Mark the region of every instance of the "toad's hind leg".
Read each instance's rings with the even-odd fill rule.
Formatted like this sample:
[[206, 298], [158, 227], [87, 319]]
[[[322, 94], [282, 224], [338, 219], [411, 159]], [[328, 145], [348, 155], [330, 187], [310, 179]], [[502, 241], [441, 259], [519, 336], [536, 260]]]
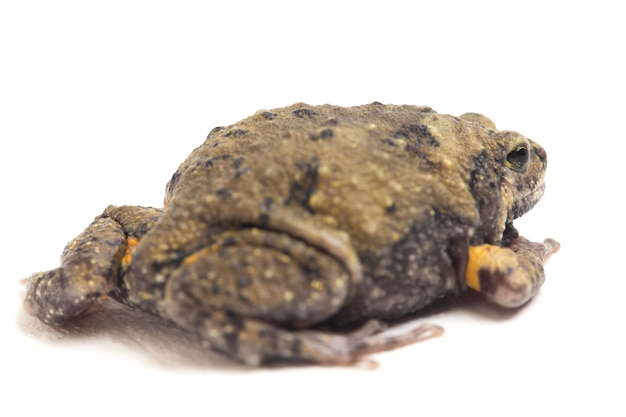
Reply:
[[288, 327], [256, 318], [240, 317], [227, 311], [199, 309], [196, 300], [188, 295], [177, 296], [175, 301], [170, 305], [170, 317], [179, 325], [196, 335], [211, 348], [249, 366], [255, 366], [275, 362], [284, 362], [309, 363], [325, 365], [354, 365], [364, 363], [370, 366], [377, 363], [363, 360], [365, 355], [390, 350], [443, 334], [443, 329], [437, 326], [425, 325], [397, 334], [388, 335], [382, 333], [387, 327], [385, 323], [372, 319], [356, 330], [348, 333], [337, 333], [319, 330]]
[[25, 309], [47, 324], [57, 325], [72, 319], [91, 307], [97, 298], [116, 288], [117, 270], [123, 256], [126, 238], [121, 225], [112, 219], [101, 216], [95, 219], [87, 229], [67, 245], [62, 254], [60, 267], [52, 270], [33, 274], [27, 281], [27, 293], [24, 303]]
[[187, 321], [185, 327], [197, 335], [212, 348], [226, 354], [232, 358], [249, 366], [257, 366], [270, 363], [294, 363], [347, 366], [365, 364], [371, 366], [377, 364], [365, 358], [369, 354], [390, 350], [443, 334], [443, 329], [437, 326], [425, 324], [399, 334], [385, 334], [386, 324], [376, 320], [369, 321], [353, 332], [341, 333], [318, 330], [290, 329], [256, 319], [236, 317], [220, 312], [198, 314], [194, 323]]
[[118, 276], [124, 262], [130, 259], [131, 252], [137, 242], [160, 216], [162, 212], [157, 209], [129, 206], [116, 207], [111, 205], [99, 216], [77, 237], [66, 246], [62, 254], [60, 267], [49, 271], [36, 273], [26, 280], [26, 297], [24, 303], [26, 310], [47, 324], [59, 325], [78, 316], [89, 309], [98, 298], [117, 288]]
[[168, 279], [162, 313], [184, 328], [196, 334], [214, 349], [222, 352], [241, 362], [254, 366], [269, 360], [308, 362], [328, 364], [352, 364], [363, 355], [392, 348], [419, 340], [432, 331], [425, 328], [397, 336], [373, 335], [383, 329], [376, 321], [353, 333], [339, 334], [309, 329], [335, 314], [342, 306], [349, 292], [351, 276], [345, 263], [324, 251], [284, 234], [252, 229], [224, 233], [216, 243], [189, 255]]
[[543, 265], [550, 255], [558, 251], [560, 244], [552, 239], [547, 239], [542, 243], [532, 242], [522, 237], [516, 237], [506, 248], [487, 244], [470, 247], [468, 263], [466, 274], [466, 282], [469, 287], [479, 291], [490, 301], [504, 307], [513, 308], [523, 305], [535, 296], [544, 281], [544, 272]]

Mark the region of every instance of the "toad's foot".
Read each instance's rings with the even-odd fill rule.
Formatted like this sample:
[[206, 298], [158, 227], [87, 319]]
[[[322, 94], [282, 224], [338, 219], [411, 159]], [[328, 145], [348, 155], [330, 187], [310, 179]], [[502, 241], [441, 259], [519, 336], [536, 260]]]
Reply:
[[501, 247], [487, 244], [470, 247], [468, 263], [466, 271], [466, 282], [469, 287], [481, 292], [489, 301], [504, 307], [513, 308], [523, 305], [535, 296], [544, 281], [544, 275], [543, 264], [550, 256], [559, 250], [560, 244], [552, 239], [547, 239], [542, 243], [532, 242], [522, 237], [518, 237], [511, 242], [508, 247]]
[[443, 335], [444, 329], [439, 326], [428, 324], [423, 324], [404, 333], [388, 334], [386, 335], [382, 333], [387, 329], [387, 325], [383, 322], [372, 319], [358, 329], [348, 335], [348, 343], [353, 356], [356, 360], [348, 363], [362, 365], [369, 368], [378, 368], [378, 363], [370, 359], [364, 359], [364, 356], [394, 349], [435, 337]]
[[274, 329], [274, 340], [271, 345], [280, 339], [279, 345], [286, 342], [295, 349], [275, 352], [265, 351], [265, 358], [260, 357], [254, 354], [245, 356], [244, 360], [247, 364], [255, 366], [266, 359], [286, 360], [335, 366], [356, 366], [373, 369], [378, 367], [378, 363], [366, 357], [372, 354], [391, 350], [442, 335], [444, 331], [441, 327], [429, 324], [425, 324], [402, 332], [386, 332], [387, 324], [377, 320], [370, 320], [361, 327], [354, 331], [346, 334], [333, 333], [314, 330], [298, 331], [291, 332], [281, 329]]

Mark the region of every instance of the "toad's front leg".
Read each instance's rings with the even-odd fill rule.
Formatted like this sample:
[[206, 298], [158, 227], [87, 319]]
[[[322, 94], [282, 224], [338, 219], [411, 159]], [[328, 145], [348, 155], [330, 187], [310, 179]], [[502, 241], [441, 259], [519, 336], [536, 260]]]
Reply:
[[27, 279], [26, 297], [24, 303], [26, 309], [46, 324], [57, 325], [72, 319], [91, 307], [98, 298], [117, 288], [118, 275], [126, 258], [130, 258], [130, 253], [138, 241], [161, 216], [162, 211], [157, 209], [129, 206], [118, 207], [110, 206], [99, 216], [77, 237], [66, 246], [61, 257], [61, 267], [49, 271], [36, 273]]
[[544, 281], [544, 273], [543, 264], [551, 254], [557, 252], [560, 247], [559, 243], [552, 239], [547, 239], [542, 243], [532, 242], [522, 237], [516, 237], [506, 248], [488, 244], [470, 247], [468, 263], [466, 271], [466, 282], [469, 287], [481, 292], [490, 301], [498, 305], [509, 308], [514, 308], [524, 304], [534, 297]]

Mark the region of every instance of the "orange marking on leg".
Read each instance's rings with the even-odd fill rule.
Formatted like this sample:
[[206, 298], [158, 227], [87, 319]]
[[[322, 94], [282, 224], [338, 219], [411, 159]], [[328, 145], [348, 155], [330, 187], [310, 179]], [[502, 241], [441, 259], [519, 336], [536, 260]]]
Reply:
[[477, 291], [480, 291], [480, 279], [478, 273], [481, 266], [484, 266], [488, 263], [483, 258], [491, 256], [492, 251], [497, 248], [492, 245], [486, 244], [476, 246], [470, 246], [469, 251], [468, 262], [466, 270], [465, 279], [467, 285], [471, 288]]
[[126, 248], [124, 256], [122, 260], [122, 265], [123, 267], [127, 267], [130, 263], [131, 262], [134, 251], [139, 243], [138, 239], [134, 237], [128, 237], [126, 241]]

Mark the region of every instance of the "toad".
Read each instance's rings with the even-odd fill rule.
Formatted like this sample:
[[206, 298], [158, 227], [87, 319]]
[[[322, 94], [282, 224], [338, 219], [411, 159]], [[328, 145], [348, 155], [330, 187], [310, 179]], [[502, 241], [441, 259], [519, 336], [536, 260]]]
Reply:
[[477, 290], [491, 303], [513, 309], [528, 303], [544, 282], [543, 262], [560, 247], [556, 241], [532, 242], [518, 235], [512, 223], [535, 205], [543, 195], [546, 153], [540, 145], [516, 132], [497, 129], [491, 120], [474, 112], [455, 117], [412, 105], [385, 105], [376, 103], [353, 107], [296, 105], [257, 113], [233, 125], [215, 128], [178, 168], [166, 186], [164, 208], [110, 206], [64, 249], [60, 268], [33, 274], [27, 281], [25, 308], [46, 324], [57, 326], [84, 314], [103, 296], [165, 318], [199, 337], [208, 346], [252, 367], [275, 360], [325, 364], [353, 364], [372, 354], [441, 334], [439, 326], [425, 325], [393, 335], [384, 331], [388, 323], [410, 316], [442, 297]]

